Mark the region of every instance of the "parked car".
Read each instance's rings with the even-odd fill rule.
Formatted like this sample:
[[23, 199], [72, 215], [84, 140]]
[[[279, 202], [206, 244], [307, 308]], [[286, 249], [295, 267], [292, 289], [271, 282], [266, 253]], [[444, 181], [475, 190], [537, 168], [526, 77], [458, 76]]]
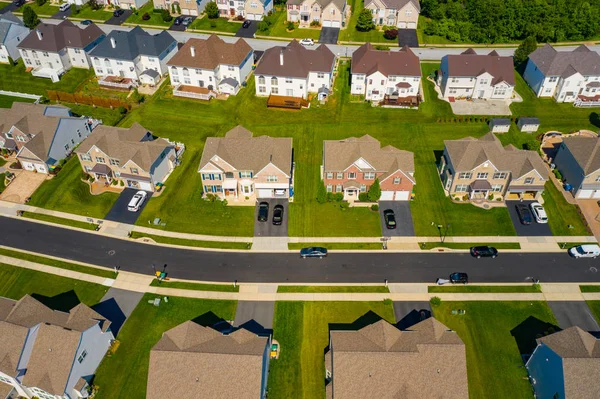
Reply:
[[493, 258], [497, 257], [498, 253], [497, 249], [493, 247], [487, 246], [475, 246], [477, 247], [472, 247], [470, 248], [470, 252], [472, 256], [478, 258], [485, 257], [489, 257]]
[[114, 11], [113, 14], [114, 17], [119, 17], [124, 14], [124, 10], [120, 9], [118, 9]]
[[94, 22], [91, 20], [84, 20], [79, 23], [86, 26], [89, 25], [90, 25]]
[[183, 18], [182, 24], [184, 25], [182, 26], [187, 26], [191, 24], [193, 20], [193, 18], [192, 18], [188, 16], [188, 17]]
[[322, 247], [310, 247], [306, 248], [302, 248], [300, 252], [300, 256], [303, 258], [315, 257], [322, 258], [327, 256], [327, 249]]
[[600, 247], [595, 244], [586, 244], [573, 247], [568, 250], [569, 255], [575, 258], [595, 258], [600, 256]]
[[61, 12], [67, 12], [65, 11], [69, 10], [71, 5], [68, 3], [64, 3], [60, 5], [59, 10]]
[[396, 221], [394, 212], [390, 209], [386, 209], [388, 210], [384, 210], [383, 215], [384, 213], [384, 218], [387, 229], [395, 229], [396, 227]]
[[247, 28], [251, 25], [251, 21], [247, 20], [243, 22], [242, 28]]
[[272, 221], [273, 225], [281, 225], [283, 220], [284, 207], [281, 205], [276, 205], [274, 208]]
[[534, 202], [530, 204], [530, 208], [533, 215], [537, 223], [548, 223], [548, 218], [544, 208], [543, 207], [539, 202]]
[[262, 222], [266, 222], [268, 219], [269, 204], [266, 202], [262, 202], [259, 204], [258, 217], [258, 221]]
[[523, 204], [516, 204], [515, 207], [521, 224], [525, 225], [529, 225], [532, 223], [533, 219], [532, 215], [527, 205]]
[[25, 0], [14, 0], [13, 3], [16, 7], [20, 7], [21, 5], [25, 4]]
[[456, 272], [451, 274], [450, 274], [449, 278], [450, 282], [454, 284], [458, 283], [467, 284], [468, 282], [468, 277], [467, 273], [460, 272]]
[[179, 26], [181, 24], [182, 20], [182, 18], [180, 17], [176, 17], [174, 20], [174, 24], [175, 26]]
[[313, 46], [315, 44], [313, 39], [307, 38], [300, 40], [300, 44], [304, 45], [305, 46]]
[[146, 199], [147, 195], [147, 193], [143, 191], [139, 191], [133, 196], [128, 205], [128, 210], [134, 212], [138, 212], [141, 207]]

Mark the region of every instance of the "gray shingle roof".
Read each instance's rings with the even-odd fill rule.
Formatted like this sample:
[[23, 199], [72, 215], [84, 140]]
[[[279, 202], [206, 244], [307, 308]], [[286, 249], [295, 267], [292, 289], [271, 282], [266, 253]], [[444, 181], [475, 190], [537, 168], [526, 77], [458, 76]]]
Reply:
[[600, 55], [596, 52], [591, 50], [583, 44], [572, 51], [558, 51], [549, 44], [535, 50], [529, 57], [529, 58], [545, 76], [560, 76], [567, 77], [577, 72], [583, 75], [600, 75]]
[[[314, 50], [309, 50], [294, 40], [285, 47], [281, 46], [272, 47], [266, 50], [259, 63], [255, 71], [255, 76], [263, 75], [285, 77], [307, 78], [310, 72], [319, 72], [330, 73], [332, 69], [335, 56], [327, 46], [321, 45]], [[281, 58], [283, 58], [283, 64], [281, 64]]]
[[510, 126], [511, 124], [511, 120], [506, 118], [492, 118], [489, 123], [490, 127], [495, 126]]
[[[95, 24], [89, 25], [82, 29], [68, 20], [64, 20], [57, 25], [45, 24], [40, 24], [28, 34], [28, 35], [18, 46], [18, 48], [55, 52], [65, 48], [84, 48], [102, 36], [104, 36], [104, 32]], [[38, 35], [38, 31], [42, 35], [41, 41]]]
[[229, 78], [222, 79], [220, 83], [219, 81], [219, 85], [224, 84], [230, 85], [230, 86], [234, 87], [234, 88], [239, 86], [239, 82], [236, 79], [228, 77]]
[[[323, 8], [327, 6], [331, 3], [334, 3], [336, 6], [340, 11], [344, 8], [346, 4], [346, 0], [315, 0], [316, 4], [317, 3]], [[302, 4], [304, 0], [288, 0], [286, 4], [291, 5], [298, 5]]]
[[21, 20], [19, 19], [10, 12], [4, 14], [0, 14], [0, 43], [3, 43], [11, 27], [16, 24], [17, 25], [24, 26]]
[[160, 76], [160, 75], [158, 72], [158, 71], [151, 69], [147, 69], [143, 71], [141, 75], [145, 75], [149, 76], [153, 78], [156, 78]]
[[[151, 35], [138, 26], [128, 32], [113, 30], [95, 49], [90, 52], [90, 56], [102, 58], [106, 58], [126, 60], [132, 60], [140, 55], [153, 56], [158, 56], [176, 41], [167, 31], [163, 31], [155, 35]], [[115, 47], [111, 47], [114, 39]]]
[[408, 46], [404, 46], [400, 51], [376, 51], [370, 43], [365, 43], [352, 54], [352, 63], [351, 70], [353, 74], [365, 74], [369, 75], [377, 71], [386, 76], [392, 75], [397, 76], [421, 76], [421, 71], [419, 59]]
[[[383, 4], [385, 5], [387, 9], [392, 9], [401, 10], [406, 4], [411, 3], [414, 5], [418, 12], [421, 12], [419, 0], [382, 0]], [[366, 0], [364, 6], [366, 7], [370, 5], [373, 1], [374, 0]]]
[[575, 136], [571, 137], [567, 137], [563, 139], [563, 143], [573, 156], [585, 174], [587, 175], [599, 169], [600, 169], [600, 138], [585, 137], [579, 136]]

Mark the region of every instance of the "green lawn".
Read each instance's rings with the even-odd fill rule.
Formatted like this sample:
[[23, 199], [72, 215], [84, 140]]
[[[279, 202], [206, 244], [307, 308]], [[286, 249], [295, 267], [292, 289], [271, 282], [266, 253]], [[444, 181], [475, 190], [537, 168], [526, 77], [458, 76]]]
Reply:
[[53, 179], [47, 180], [38, 188], [32, 196], [29, 205], [97, 218], [103, 218], [110, 209], [118, 197], [117, 193], [106, 193], [99, 195], [91, 195], [87, 184], [81, 181], [82, 171], [80, 164], [77, 157], [73, 155], [65, 164], [62, 170]]
[[544, 207], [548, 215], [548, 223], [553, 234], [557, 236], [587, 236], [592, 234], [584, 224], [577, 205], [569, 204], [555, 186], [552, 181], [547, 181], [543, 195], [544, 201]]
[[60, 103], [65, 106], [70, 108], [72, 112], [75, 116], [87, 116], [102, 120], [104, 125], [110, 126], [114, 126], [121, 121], [123, 117], [117, 109], [113, 109], [100, 107], [95, 107], [86, 105], [67, 103]]
[[6, 188], [5, 181], [6, 174], [5, 173], [1, 173], [0, 176], [0, 193], [2, 193], [5, 189]]
[[382, 243], [359, 243], [349, 242], [347, 243], [288, 243], [288, 250], [299, 250], [306, 247], [310, 247], [314, 246], [327, 248], [329, 250], [382, 250]]
[[396, 39], [389, 40], [384, 37], [384, 32], [376, 29], [366, 32], [361, 32], [356, 29], [357, 20], [360, 13], [364, 7], [364, 2], [360, 0], [350, 0], [349, 3], [351, 6], [352, 13], [350, 19], [349, 19], [347, 28], [340, 30], [339, 41], [358, 42], [384, 43], [393, 46], [398, 46], [398, 40]]
[[164, 281], [160, 282], [156, 279], [149, 285], [156, 287], [191, 290], [206, 291], [234, 292], [239, 292], [239, 285], [233, 286], [234, 285], [212, 284], [208, 284], [185, 282], [178, 282]]
[[[220, 32], [224, 32], [235, 33], [241, 28], [242, 24], [234, 22], [229, 22], [226, 18], [222, 18], [210, 19], [206, 16], [196, 20], [191, 24], [190, 29], [202, 30]], [[214, 27], [212, 26], [214, 23]]]
[[0, 2], [0, 10], [7, 6], [11, 4], [10, 2]]
[[130, 238], [140, 238], [144, 237], [149, 238], [158, 243], [193, 247], [210, 248], [228, 249], [245, 250], [249, 250], [252, 244], [249, 242], [225, 242], [209, 241], [186, 239], [182, 239], [162, 236], [143, 233], [132, 231]]
[[[148, 2], [138, 10], [133, 13], [126, 21], [127, 24], [140, 25], [150, 25], [166, 27], [170, 27], [173, 23], [173, 21], [165, 22], [163, 21], [161, 13], [153, 13], [154, 6], [153, 2]], [[145, 20], [142, 18], [145, 13], [148, 13], [151, 19]]]
[[17, 65], [10, 65], [0, 64], [0, 90], [12, 91], [29, 93], [33, 94], [46, 95], [46, 90], [53, 90], [73, 93], [80, 84], [88, 78], [93, 75], [93, 69], [72, 68], [62, 76], [59, 82], [53, 83], [50, 79], [31, 76], [31, 73], [25, 72], [25, 67], [22, 60], [19, 60]]
[[20, 7], [15, 11], [18, 13], [23, 13], [24, 8], [26, 5], [30, 6], [35, 13], [40, 17], [45, 16], [50, 17], [59, 11], [59, 6], [55, 5], [48, 1], [41, 6], [38, 6], [34, 0], [33, 2], [29, 2], [24, 5]]
[[539, 285], [524, 286], [522, 285], [498, 286], [488, 286], [466, 285], [462, 285], [458, 286], [428, 286], [428, 293], [538, 293], [542, 292]]
[[286, 24], [287, 15], [286, 10], [276, 11], [269, 19], [274, 21], [268, 32], [263, 32], [257, 31], [256, 36], [265, 36], [280, 37], [301, 39], [306, 38], [314, 39], [315, 41], [319, 39], [321, 30], [317, 28], [298, 28], [298, 24], [293, 31], [289, 32], [287, 30], [287, 22]]
[[[69, 292], [73, 291], [79, 301], [89, 306], [92, 306], [99, 302], [107, 291], [108, 287], [68, 278], [26, 269], [16, 267], [4, 264], [0, 264], [0, 296], [15, 299], [19, 299], [26, 294], [36, 294], [47, 297], [54, 297], [63, 294], [62, 296], [65, 301], [71, 296]], [[60, 303], [60, 297], [56, 300]]]
[[316, 399], [325, 397], [324, 371], [324, 350], [328, 344], [329, 337], [328, 333], [329, 323], [352, 323], [370, 311], [391, 322], [395, 322], [393, 307], [390, 302], [297, 302], [277, 301], [275, 307], [274, 330], [274, 339], [278, 340], [281, 346], [281, 353], [279, 359], [270, 362], [270, 372], [268, 384], [269, 397], [278, 398], [297, 398]]
[[35, 101], [32, 99], [24, 98], [20, 97], [16, 97], [10, 96], [0, 95], [0, 108], [11, 108], [13, 102], [19, 102], [32, 103]]
[[[466, 345], [469, 388], [469, 398], [533, 398], [531, 386], [527, 379], [527, 373], [520, 355], [520, 347], [525, 352], [534, 348], [536, 335], [556, 331], [545, 323], [558, 324], [546, 302], [501, 302], [487, 301], [477, 302], [469, 301], [467, 302], [444, 302], [433, 310], [434, 316], [452, 330], [456, 331]], [[461, 309], [467, 312], [463, 315], [453, 315], [451, 311]]]
[[279, 286], [277, 292], [280, 293], [389, 293], [389, 289], [384, 286]]
[[106, 11], [102, 9], [98, 10], [93, 10], [87, 3], [79, 9], [79, 12], [72, 16], [75, 18], [86, 19], [101, 21], [106, 21], [112, 17], [113, 13], [109, 11]]
[[432, 250], [430, 249], [441, 247], [453, 249], [469, 249], [474, 246], [478, 246], [485, 245], [494, 247], [497, 249], [519, 249], [521, 248], [519, 243], [453, 243], [443, 242], [445, 243], [437, 242], [422, 242], [418, 244], [422, 250]]
[[596, 285], [581, 285], [580, 288], [581, 292], [584, 293], [591, 293], [600, 292], [600, 286]]
[[[203, 319], [208, 320], [207, 313], [211, 312], [218, 317], [227, 320], [233, 320], [237, 303], [233, 301], [217, 301], [170, 297], [168, 303], [162, 302], [159, 307], [148, 304], [148, 300], [155, 299], [156, 295], [146, 294], [142, 299], [121, 330], [118, 337], [120, 345], [115, 354], [110, 357], [105, 357], [96, 372], [94, 383], [100, 388], [95, 398], [102, 399], [124, 398], [131, 399], [142, 399], [146, 397], [146, 392], [150, 350], [160, 339], [164, 332], [186, 321], [198, 318], [204, 315]], [[211, 320], [211, 325], [217, 320]]]
[[57, 217], [50, 215], [41, 214], [29, 212], [23, 212], [22, 216], [26, 218], [44, 221], [79, 228], [89, 230], [96, 230], [97, 225], [95, 224]]
[[587, 303], [595, 317], [598, 323], [600, 324], [600, 301], [587, 301]]

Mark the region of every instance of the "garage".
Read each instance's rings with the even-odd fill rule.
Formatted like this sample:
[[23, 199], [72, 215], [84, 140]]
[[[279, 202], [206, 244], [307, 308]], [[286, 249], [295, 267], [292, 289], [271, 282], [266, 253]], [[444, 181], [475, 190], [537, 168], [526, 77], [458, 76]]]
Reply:
[[187, 9], [182, 9], [181, 12], [182, 10], [182, 15], [190, 15], [190, 11]]
[[341, 28], [341, 22], [339, 21], [333, 21], [331, 25], [331, 27], [336, 28]]
[[126, 182], [128, 187], [135, 189], [142, 190], [150, 192], [154, 192], [151, 181], [140, 181], [127, 179]]
[[25, 162], [21, 161], [21, 166], [22, 164], [23, 169], [27, 170], [32, 171], [35, 169], [34, 164], [30, 162]]
[[258, 189], [257, 197], [260, 198], [272, 198], [273, 196], [273, 190], [271, 189]]
[[380, 201], [408, 201], [410, 198], [410, 191], [382, 191], [380, 199]]
[[416, 23], [414, 22], [409, 22], [407, 27], [409, 28], [407, 29], [416, 29]]
[[332, 27], [332, 21], [328, 20], [324, 20], [322, 26], [325, 27]]
[[190, 11], [189, 15], [194, 16], [198, 16], [198, 10], [194, 9], [190, 10], [188, 11]]
[[397, 201], [408, 201], [410, 198], [410, 192], [408, 191], [396, 191], [395, 194], [395, 198], [393, 198]]
[[595, 199], [599, 199], [600, 197], [600, 190], [580, 190], [577, 196], [577, 198], [584, 199], [588, 199], [592, 198]]
[[398, 27], [402, 29], [405, 29], [407, 27], [406, 22], [399, 22]]
[[251, 20], [259, 21], [262, 20], [262, 14], [248, 14], [246, 19]]
[[47, 173], [46, 166], [42, 164], [35, 164], [35, 169], [36, 167], [37, 172], [42, 173]]
[[379, 201], [392, 201], [394, 198], [394, 191], [382, 191], [381, 194]]

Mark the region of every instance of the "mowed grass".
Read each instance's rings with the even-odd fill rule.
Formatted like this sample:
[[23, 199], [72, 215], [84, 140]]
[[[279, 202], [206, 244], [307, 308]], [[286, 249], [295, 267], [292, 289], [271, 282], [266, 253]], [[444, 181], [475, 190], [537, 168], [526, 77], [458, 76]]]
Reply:
[[384, 286], [279, 286], [277, 292], [280, 293], [389, 293], [389, 289]]
[[[172, 20], [168, 22], [163, 21], [161, 13], [157, 13], [153, 12], [154, 6], [153, 2], [148, 2], [136, 11], [133, 12], [132, 15], [127, 18], [126, 23], [136, 25], [152, 25], [162, 27], [170, 27], [174, 21]], [[148, 20], [144, 20], [143, 17], [147, 12], [150, 17]]]
[[158, 243], [193, 247], [208, 248], [230, 249], [241, 250], [249, 250], [251, 247], [251, 242], [230, 242], [208, 241], [204, 240], [182, 239], [142, 233], [133, 231], [130, 236], [132, 238], [149, 238]]
[[[206, 15], [202, 18], [197, 19], [191, 24], [190, 29], [202, 30], [220, 32], [236, 33], [242, 27], [242, 23], [229, 22], [226, 18], [221, 18], [209, 19]], [[214, 23], [214, 27], [210, 26]]]
[[120, 346], [112, 357], [105, 357], [97, 370], [94, 382], [99, 388], [96, 398], [101, 399], [112, 399], [116, 398], [141, 399], [146, 398], [146, 392], [150, 352], [152, 348], [160, 339], [164, 332], [186, 321], [200, 318], [213, 324], [217, 321], [214, 316], [207, 315], [210, 311], [219, 318], [227, 320], [234, 320], [236, 305], [236, 301], [216, 301], [174, 297], [169, 297], [169, 303], [162, 301], [159, 307], [148, 304], [148, 300], [155, 299], [158, 295], [145, 294], [119, 333]]
[[553, 234], [557, 236], [587, 236], [592, 234], [583, 222], [581, 215], [580, 217], [578, 206], [568, 203], [562, 194], [558, 190], [552, 181], [547, 181], [543, 195], [544, 201], [544, 207], [548, 215], [548, 223]]
[[[456, 331], [466, 346], [469, 393], [470, 398], [496, 398], [500, 399], [511, 398], [533, 398], [531, 386], [527, 378], [527, 373], [520, 355], [520, 350], [533, 350], [537, 334], [557, 330], [550, 328], [550, 324], [555, 326], [559, 325], [545, 302], [501, 302], [487, 301], [481, 302], [469, 301], [467, 302], [444, 302], [433, 310], [434, 316], [449, 328]], [[453, 315], [451, 311], [461, 309], [467, 312], [463, 315]]]
[[113, 16], [113, 12], [102, 10], [104, 9], [96, 10], [92, 9], [88, 3], [80, 7], [79, 12], [72, 16], [75, 18], [86, 19], [101, 21], [106, 21]]
[[35, 100], [27, 98], [17, 97], [12, 96], [0, 95], [0, 108], [11, 108], [11, 107], [14, 102], [18, 102], [33, 103]]
[[521, 248], [519, 243], [453, 243], [443, 242], [445, 243], [437, 242], [422, 242], [418, 244], [422, 250], [430, 250], [436, 248], [462, 249], [469, 249], [474, 246], [489, 246], [494, 247], [497, 249], [519, 249]]
[[12, 3], [9, 2], [0, 2], [0, 10], [1, 10], [5, 7], [6, 7]]
[[385, 43], [394, 46], [398, 46], [398, 40], [396, 39], [389, 40], [384, 37], [384, 31], [375, 29], [367, 32], [361, 32], [356, 29], [357, 20], [360, 13], [364, 7], [364, 2], [360, 0], [351, 0], [349, 3], [351, 6], [352, 13], [346, 29], [340, 30], [339, 41], [358, 42]]
[[[393, 307], [391, 303], [377, 302], [296, 302], [278, 301], [275, 306], [274, 331], [274, 339], [278, 340], [281, 346], [280, 358], [270, 363], [270, 372], [268, 384], [269, 397], [278, 398], [295, 398], [316, 399], [325, 397], [324, 368], [324, 350], [328, 344], [329, 338], [329, 325], [333, 323], [350, 324], [369, 312], [373, 312], [380, 317], [390, 322], [395, 323]], [[374, 316], [373, 321], [378, 320]]]
[[59, 11], [59, 6], [53, 4], [49, 1], [40, 6], [35, 2], [28, 2], [22, 6], [15, 11], [23, 14], [25, 6], [30, 6], [35, 13], [40, 17], [45, 16], [50, 17]]
[[22, 216], [26, 218], [48, 222], [58, 224], [89, 230], [96, 230], [97, 225], [92, 223], [83, 222], [75, 220], [62, 218], [50, 215], [28, 212], [23, 212]]
[[539, 285], [524, 286], [520, 285], [500, 286], [487, 286], [465, 285], [459, 286], [428, 286], [428, 293], [538, 293], [542, 292]]
[[16, 65], [12, 65], [0, 64], [0, 90], [20, 92], [47, 96], [47, 90], [53, 90], [73, 93], [81, 83], [93, 75], [93, 69], [72, 68], [63, 75], [59, 82], [54, 83], [49, 79], [36, 77], [32, 76], [30, 72], [25, 72], [25, 67], [21, 59]]
[[319, 247], [323, 247], [329, 250], [382, 250], [382, 244], [377, 242], [369, 243], [362, 243], [349, 242], [345, 243], [288, 243], [288, 250], [299, 250], [306, 247], [311, 247], [315, 246]]
[[600, 292], [600, 286], [596, 285], [581, 285], [580, 287], [580, 291], [583, 293], [593, 293]]
[[600, 324], [600, 301], [587, 301], [587, 303], [598, 323]]
[[208, 291], [233, 292], [239, 292], [239, 285], [233, 286], [234, 285], [213, 284], [195, 283], [191, 282], [179, 281], [160, 281], [155, 278], [149, 286], [158, 287], [189, 290]]

